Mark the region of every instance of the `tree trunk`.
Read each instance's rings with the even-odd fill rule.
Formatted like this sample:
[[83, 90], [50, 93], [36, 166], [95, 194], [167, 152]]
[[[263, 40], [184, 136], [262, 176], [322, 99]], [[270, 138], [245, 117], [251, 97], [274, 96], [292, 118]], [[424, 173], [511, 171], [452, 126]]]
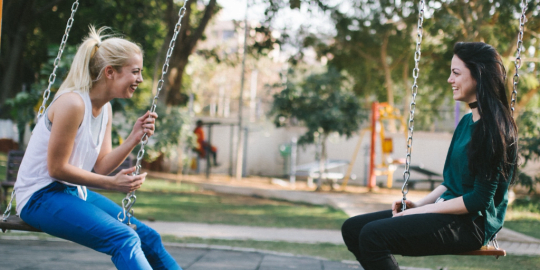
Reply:
[[0, 61], [0, 105], [8, 99], [13, 97], [22, 88], [22, 83], [29, 83], [28, 81], [24, 81], [21, 75], [23, 71], [23, 54], [26, 47], [26, 41], [28, 33], [35, 22], [39, 20], [40, 15], [45, 12], [49, 12], [51, 7], [65, 0], [59, 0], [49, 1], [37, 7], [34, 0], [6, 0], [4, 6], [2, 19], [3, 21], [2, 27], [4, 39], [4, 44], [2, 44], [2, 53]]
[[[22, 55], [26, 39], [27, 29], [27, 24], [32, 16], [33, 10], [33, 0], [30, 0], [20, 8], [21, 18], [17, 24], [9, 24], [6, 22], [3, 26], [7, 28], [10, 25], [17, 28], [11, 33], [14, 33], [13, 41], [9, 46], [8, 50], [11, 49], [6, 57], [7, 62], [4, 68], [5, 72], [2, 78], [1, 92], [1, 97], [2, 103], [9, 98], [13, 97], [14, 89], [20, 87], [21, 83], [16, 80], [21, 77], [17, 75], [21, 72]], [[15, 12], [20, 11], [13, 5], [6, 5], [6, 9], [5, 12]], [[14, 10], [8, 10], [9, 7]], [[4, 48], [6, 48], [6, 44], [4, 44]]]
[[[390, 33], [386, 32], [383, 38], [383, 42], [381, 48], [381, 63], [384, 71], [385, 77], [385, 85], [387, 92], [387, 98], [388, 104], [392, 107], [394, 107], [393, 81], [391, 76], [392, 70], [388, 62], [388, 56], [387, 52], [388, 50], [388, 45]], [[396, 128], [395, 121], [392, 120], [388, 122], [388, 128], [390, 132], [396, 132]]]
[[324, 133], [320, 134], [319, 135], [319, 142], [317, 143], [320, 143], [321, 151], [319, 157], [319, 178], [318, 178], [316, 191], [321, 191], [322, 189], [323, 174], [327, 173], [326, 172], [326, 162], [327, 158], [326, 143], [328, 136], [328, 134]]
[[[190, 18], [193, 5], [197, 5], [196, 3], [192, 3], [186, 7], [186, 12], [182, 22], [182, 26], [175, 45], [175, 51], [170, 62], [169, 74], [167, 76], [165, 90], [166, 100], [166, 104], [173, 105], [179, 105], [184, 103], [182, 93], [181, 95], [182, 78], [185, 68], [188, 63], [189, 56], [194, 50], [198, 41], [203, 35], [207, 25], [214, 14], [214, 10], [216, 6], [216, 0], [210, 0], [206, 7], [203, 15], [199, 22], [199, 26], [197, 28], [193, 29], [190, 22]], [[168, 24], [168, 28], [171, 34], [173, 32], [177, 21], [172, 19], [174, 16], [169, 15]], [[174, 6], [173, 0], [169, 0], [168, 3], [170, 12], [176, 12], [176, 8], [170, 8]]]
[[177, 106], [185, 103], [182, 95], [181, 90], [183, 75], [186, 66], [188, 62], [188, 57], [182, 57], [176, 61], [174, 67], [170, 68], [170, 73], [166, 81], [168, 90], [167, 89], [167, 94], [166, 103], [170, 105], [175, 105]]
[[393, 82], [391, 76], [391, 70], [387, 59], [388, 55], [387, 54], [389, 38], [389, 34], [388, 32], [384, 34], [383, 41], [381, 48], [381, 62], [385, 76], [385, 85], [387, 92], [387, 100], [390, 106], [394, 106], [394, 105]]

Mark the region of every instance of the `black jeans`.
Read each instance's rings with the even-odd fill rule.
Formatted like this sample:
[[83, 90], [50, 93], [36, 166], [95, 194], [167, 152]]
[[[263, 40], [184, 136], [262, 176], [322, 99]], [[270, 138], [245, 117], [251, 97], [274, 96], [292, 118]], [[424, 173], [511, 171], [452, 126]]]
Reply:
[[476, 218], [474, 223], [469, 215], [432, 214], [418, 214], [393, 218], [391, 210], [387, 210], [358, 216], [350, 218], [342, 225], [342, 234], [344, 241], [348, 248], [356, 257], [362, 266], [367, 270], [400, 269], [392, 253], [407, 256], [418, 256], [452, 254], [476, 250], [482, 246], [484, 241], [484, 221], [482, 217]]

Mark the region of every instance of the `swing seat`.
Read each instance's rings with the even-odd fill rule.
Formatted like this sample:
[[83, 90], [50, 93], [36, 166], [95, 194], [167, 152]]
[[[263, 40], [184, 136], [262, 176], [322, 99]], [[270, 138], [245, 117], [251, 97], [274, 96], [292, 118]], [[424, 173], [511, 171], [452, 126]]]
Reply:
[[472, 251], [456, 254], [457, 255], [467, 255], [486, 256], [495, 256], [497, 260], [500, 256], [506, 256], [506, 251], [503, 249], [497, 248], [494, 246], [488, 245], [490, 246], [483, 246], [478, 250]]
[[[0, 228], [4, 233], [8, 230], [24, 231], [33, 232], [42, 232], [42, 231], [31, 226], [24, 222], [20, 217], [16, 216], [11, 216], [6, 219], [6, 221], [0, 220]], [[134, 224], [127, 225], [133, 229], [133, 230], [137, 230], [137, 226]]]
[[16, 216], [11, 216], [6, 219], [6, 221], [0, 220], [0, 229], [4, 232], [7, 230], [28, 231], [31, 232], [42, 232], [42, 231], [31, 226], [25, 223], [20, 217]]

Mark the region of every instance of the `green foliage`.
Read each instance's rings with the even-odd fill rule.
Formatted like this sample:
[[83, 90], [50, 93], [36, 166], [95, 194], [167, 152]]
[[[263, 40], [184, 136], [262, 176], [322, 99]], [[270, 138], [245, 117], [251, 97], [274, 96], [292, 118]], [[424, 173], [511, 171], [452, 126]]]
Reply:
[[[525, 167], [529, 162], [538, 161], [540, 158], [540, 110], [536, 108], [529, 108], [520, 113], [517, 122], [519, 126], [519, 154], [522, 163], [520, 167]], [[536, 192], [535, 186], [540, 182], [540, 174], [534, 175], [530, 175], [520, 172], [517, 179], [517, 183], [522, 185], [528, 189], [530, 194]]]
[[[158, 115], [156, 122], [156, 131], [145, 147], [145, 160], [150, 161], [154, 161], [162, 154], [167, 157], [176, 156], [179, 150], [179, 146], [185, 146], [186, 149], [192, 149], [195, 145], [196, 140], [191, 130], [191, 118], [185, 108], [163, 106], [157, 106], [156, 111]], [[113, 145], [117, 145], [121, 143], [121, 137], [124, 137], [130, 133], [137, 118], [144, 114], [148, 110], [129, 107], [123, 112], [124, 116], [118, 121], [113, 121]], [[132, 152], [136, 155], [139, 150], [138, 146]], [[185, 157], [188, 155], [181, 155]]]
[[[326, 57], [329, 65], [354, 77], [354, 92], [365, 100], [394, 101], [395, 105], [402, 103], [407, 108], [412, 81], [418, 14], [418, 1], [406, 0], [373, 0], [347, 1], [335, 6], [329, 6], [336, 1], [324, 0], [306, 0], [300, 1], [302, 5], [310, 4], [310, 8], [318, 6], [320, 10], [329, 12], [336, 28], [332, 36], [314, 31], [307, 35], [300, 31], [289, 36], [300, 36], [302, 42], [294, 42], [298, 47], [315, 49], [319, 58]], [[435, 0], [426, 2], [418, 84], [417, 108], [418, 112], [415, 116], [415, 129], [428, 129], [440, 114], [442, 106], [452, 107], [451, 90], [447, 82], [453, 46], [457, 41], [481, 41], [493, 45], [502, 55], [510, 80], [514, 71], [512, 59], [516, 51], [516, 44], [519, 25], [518, 15], [521, 11], [518, 0], [494, 0], [460, 1]], [[540, 28], [540, 13], [537, 8], [539, 0], [529, 1], [524, 41], [523, 57], [540, 57], [540, 50], [532, 50], [538, 47]], [[518, 92], [522, 95], [538, 88], [538, 65], [528, 61], [520, 71], [521, 78]], [[270, 1], [266, 14], [270, 18], [276, 17], [279, 10], [292, 8], [283, 0]], [[301, 62], [302, 52], [289, 60], [294, 64]]]
[[292, 121], [298, 121], [304, 124], [308, 130], [299, 140], [299, 144], [314, 143], [314, 133], [321, 133], [327, 136], [331, 133], [335, 132], [348, 138], [355, 132], [358, 131], [361, 123], [366, 117], [361, 109], [358, 99], [353, 93], [351, 89], [351, 79], [347, 76], [341, 74], [333, 68], [324, 73], [310, 75], [298, 83], [290, 82], [286, 83], [286, 88], [279, 93], [274, 95], [274, 99], [271, 112], [274, 117], [274, 122], [277, 127], [281, 127], [286, 125]]
[[[526, 196], [522, 198], [518, 198], [511, 204], [510, 208], [512, 211], [516, 211], [523, 212], [540, 214], [540, 196], [536, 195], [537, 196]], [[540, 222], [540, 220], [537, 221]], [[540, 234], [540, 229], [539, 232]]]
[[[49, 84], [49, 79], [54, 67], [54, 62], [58, 53], [59, 46], [48, 46], [47, 51], [47, 61], [36, 75], [36, 80], [31, 86], [29, 92], [23, 91], [18, 93], [14, 98], [6, 100], [4, 105], [9, 112], [9, 118], [16, 122], [19, 133], [19, 142], [23, 142], [25, 131], [25, 127], [28, 123], [32, 129], [35, 124], [38, 109], [42, 102], [42, 97]], [[76, 48], [73, 46], [66, 46], [64, 50], [62, 59], [58, 63], [58, 67], [56, 70], [56, 78], [50, 89], [51, 93], [48, 101], [46, 105], [48, 106], [53, 99], [55, 93], [62, 83], [64, 78], [68, 73], [70, 64], [76, 52]]]
[[41, 96], [39, 91], [32, 90], [29, 92], [19, 92], [14, 98], [6, 100], [5, 105], [8, 109], [10, 113], [10, 118], [17, 123], [17, 128], [19, 132], [19, 136], [20, 148], [22, 149], [26, 148], [21, 144], [24, 140], [25, 130], [27, 124], [31, 124], [32, 128], [36, 117], [36, 111], [35, 113], [34, 108]]
[[529, 196], [518, 197], [509, 207], [505, 218], [504, 227], [524, 234], [530, 236], [540, 239], [540, 196], [536, 195], [527, 195]]

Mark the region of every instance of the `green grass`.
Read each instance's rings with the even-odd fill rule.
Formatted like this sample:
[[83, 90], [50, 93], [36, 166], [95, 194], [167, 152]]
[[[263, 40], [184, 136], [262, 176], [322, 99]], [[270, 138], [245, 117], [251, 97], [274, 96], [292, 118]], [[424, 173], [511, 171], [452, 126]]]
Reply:
[[505, 227], [536, 238], [540, 238], [540, 196], [526, 196], [525, 197], [516, 199], [510, 207], [508, 208], [507, 215], [504, 225]]
[[413, 257], [409, 257], [397, 256], [396, 259], [400, 265], [404, 266], [435, 269], [460, 270], [492, 270], [496, 269], [515, 270], [538, 270], [540, 263], [540, 257], [507, 255], [506, 257], [500, 257], [498, 260], [491, 256], [453, 256], [447, 255], [445, 256]]
[[[318, 229], [340, 229], [341, 225], [349, 217], [342, 211], [326, 206], [318, 206], [265, 199], [247, 196], [220, 194], [199, 190], [195, 185], [170, 183], [160, 180], [148, 179], [140, 190], [136, 192], [137, 201], [134, 207], [135, 216], [142, 220], [174, 221], [253, 226], [272, 227], [284, 227]], [[125, 194], [106, 192], [101, 193], [116, 202], [121, 202]]]
[[[510, 256], [502, 257], [497, 260], [493, 257], [489, 256], [440, 256], [418, 257], [410, 257], [396, 256], [396, 260], [402, 266], [437, 269], [445, 268], [443, 269], [490, 270], [498, 269], [519, 270], [537, 269], [540, 264], [540, 257], [520, 256], [508, 255]], [[267, 250], [294, 254], [298, 255], [322, 257], [332, 260], [355, 260], [354, 256], [348, 251], [344, 245], [324, 244], [306, 244], [282, 242], [276, 242], [245, 240], [225, 240], [213, 239], [191, 238], [180, 238], [166, 235], [162, 238], [165, 242], [188, 243], [192, 243], [214, 245], [219, 245]]]

